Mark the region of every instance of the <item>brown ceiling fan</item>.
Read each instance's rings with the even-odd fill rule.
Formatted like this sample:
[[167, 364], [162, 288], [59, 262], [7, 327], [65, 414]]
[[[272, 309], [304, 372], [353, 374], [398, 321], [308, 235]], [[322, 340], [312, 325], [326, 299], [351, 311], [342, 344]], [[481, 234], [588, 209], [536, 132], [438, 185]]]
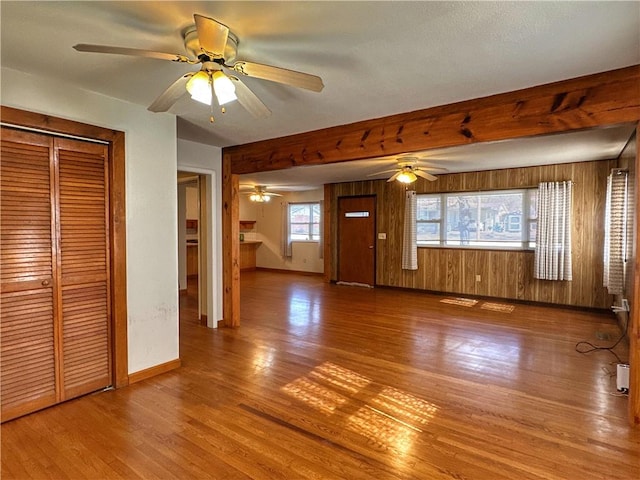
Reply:
[[[251, 201], [260, 203], [265, 202], [269, 202], [272, 197], [279, 197], [283, 195], [267, 191], [267, 186], [263, 185], [241, 185], [240, 188], [247, 190], [240, 193], [247, 195]], [[250, 190], [247, 189], [249, 186]]]
[[384, 173], [394, 173], [386, 182], [391, 182], [396, 180], [402, 183], [409, 184], [414, 182], [420, 177], [430, 181], [437, 181], [437, 176], [428, 172], [447, 172], [445, 168], [430, 166], [424, 162], [428, 159], [423, 159], [413, 156], [404, 156], [396, 159], [398, 164], [395, 168], [378, 172], [367, 176], [378, 176]]
[[81, 52], [105, 53], [144, 57], [190, 64], [200, 66], [200, 71], [185, 73], [165, 90], [148, 108], [151, 112], [165, 112], [187, 91], [191, 94], [191, 98], [214, 108], [214, 98], [224, 111], [224, 106], [235, 99], [256, 118], [268, 117], [271, 113], [264, 103], [238, 78], [244, 76], [267, 80], [320, 93], [324, 86], [321, 77], [284, 68], [239, 60], [236, 61], [237, 48], [239, 41], [227, 26], [214, 19], [194, 13], [195, 25], [183, 30], [185, 48], [194, 58], [179, 54], [164, 53], [141, 49], [89, 44], [77, 44], [73, 48]]

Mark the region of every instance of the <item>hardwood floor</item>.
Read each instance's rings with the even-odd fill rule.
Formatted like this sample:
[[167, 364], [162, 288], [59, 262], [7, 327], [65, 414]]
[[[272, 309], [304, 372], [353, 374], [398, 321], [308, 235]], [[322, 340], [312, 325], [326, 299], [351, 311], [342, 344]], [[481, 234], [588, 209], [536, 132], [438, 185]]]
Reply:
[[[323, 284], [321, 278], [259, 271], [241, 275], [242, 326], [238, 329], [210, 330], [198, 325], [193, 297], [181, 297], [181, 369], [121, 389], [93, 394], [2, 425], [2, 478], [197, 478], [242, 479], [637, 479], [640, 466], [640, 431], [629, 428], [626, 419], [627, 398], [616, 395], [613, 356], [604, 350], [583, 356], [573, 350], [580, 339], [608, 345], [595, 335], [617, 338], [618, 330], [613, 317], [605, 314], [535, 306], [513, 305], [485, 301], [444, 303], [440, 300], [454, 298], [411, 292]], [[624, 361], [628, 354], [622, 343], [615, 351]]]

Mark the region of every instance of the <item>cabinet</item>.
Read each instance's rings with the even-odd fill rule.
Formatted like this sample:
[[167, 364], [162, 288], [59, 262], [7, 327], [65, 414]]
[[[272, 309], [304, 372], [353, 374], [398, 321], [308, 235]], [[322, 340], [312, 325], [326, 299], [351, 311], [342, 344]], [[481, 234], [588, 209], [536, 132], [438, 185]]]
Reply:
[[262, 242], [256, 240], [255, 237], [256, 234], [255, 229], [256, 220], [240, 220], [240, 266], [240, 270], [256, 270], [256, 249], [260, 246]]
[[187, 243], [187, 276], [198, 276], [198, 265], [199, 261], [198, 254], [198, 243]]
[[245, 241], [240, 243], [240, 270], [256, 270], [256, 249], [260, 246], [262, 242], [258, 241]]
[[255, 226], [256, 221], [254, 220], [241, 220], [239, 221], [240, 225], [240, 229], [241, 231], [246, 230], [253, 230]]

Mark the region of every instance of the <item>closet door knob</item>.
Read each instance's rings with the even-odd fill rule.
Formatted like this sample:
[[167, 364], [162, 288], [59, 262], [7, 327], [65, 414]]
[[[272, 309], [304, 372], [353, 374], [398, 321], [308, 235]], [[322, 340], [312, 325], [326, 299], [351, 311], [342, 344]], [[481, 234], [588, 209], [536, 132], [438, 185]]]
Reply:
[[48, 286], [50, 285], [50, 281], [48, 280], [44, 280], [41, 282], [42, 286]]

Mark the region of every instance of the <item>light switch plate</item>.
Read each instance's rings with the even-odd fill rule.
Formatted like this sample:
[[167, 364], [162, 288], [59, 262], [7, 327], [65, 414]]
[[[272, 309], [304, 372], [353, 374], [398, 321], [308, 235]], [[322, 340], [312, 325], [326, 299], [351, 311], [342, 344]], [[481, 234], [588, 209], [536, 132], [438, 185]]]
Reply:
[[386, 240], [387, 236], [386, 237], [386, 233], [378, 233], [378, 239], [382, 240]]

